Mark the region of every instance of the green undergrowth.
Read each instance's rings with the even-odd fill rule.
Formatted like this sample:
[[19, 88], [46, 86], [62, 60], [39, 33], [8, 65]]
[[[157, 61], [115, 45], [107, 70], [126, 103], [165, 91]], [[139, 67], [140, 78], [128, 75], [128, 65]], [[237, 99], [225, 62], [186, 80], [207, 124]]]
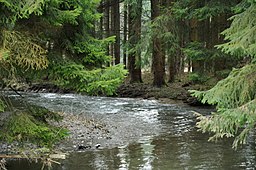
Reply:
[[49, 120], [60, 121], [63, 117], [57, 113], [48, 111], [47, 109], [35, 106], [30, 106], [26, 111], [18, 112], [14, 112], [7, 121], [3, 124], [2, 129], [0, 133], [0, 140], [10, 142], [18, 141], [20, 144], [29, 142], [37, 145], [50, 148], [57, 142], [63, 139], [67, 136], [68, 132], [66, 129], [61, 128], [50, 125], [47, 121]]
[[82, 92], [87, 94], [90, 95], [101, 95], [112, 96], [116, 94], [117, 89], [124, 80], [127, 74], [127, 71], [125, 70], [123, 65], [117, 65], [105, 68], [101, 68], [92, 70], [87, 70], [83, 65], [74, 63], [68, 63], [64, 65], [60, 65], [55, 67], [50, 75], [51, 80], [53, 80], [54, 84], [62, 88], [74, 90], [78, 92]]

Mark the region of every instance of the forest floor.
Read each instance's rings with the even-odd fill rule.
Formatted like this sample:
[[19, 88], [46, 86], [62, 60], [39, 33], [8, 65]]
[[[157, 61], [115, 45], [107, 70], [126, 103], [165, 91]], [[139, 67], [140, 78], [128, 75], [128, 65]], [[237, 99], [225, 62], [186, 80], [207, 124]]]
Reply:
[[178, 102], [181, 101], [190, 105], [194, 106], [198, 106], [203, 105], [197, 99], [191, 96], [189, 90], [207, 90], [209, 89], [213, 86], [211, 85], [195, 84], [188, 80], [188, 76], [185, 74], [176, 79], [175, 82], [171, 83], [167, 83], [163, 87], [159, 88], [153, 86], [153, 79], [151, 75], [149, 74], [143, 74], [143, 83], [136, 83], [132, 84], [128, 83], [128, 80], [124, 83], [118, 88], [117, 93], [118, 97], [138, 98], [149, 99], [155, 99], [161, 102], [166, 103]]
[[[184, 74], [180, 76], [172, 83], [166, 83], [163, 87], [159, 88], [153, 86], [153, 76], [149, 73], [145, 73], [142, 75], [143, 83], [137, 83], [129, 84], [129, 78], [122, 84], [120, 86], [117, 90], [116, 94], [113, 97], [140, 98], [147, 99], [155, 99], [161, 102], [171, 102], [180, 101], [194, 106], [198, 106], [202, 105], [198, 100], [190, 95], [189, 90], [207, 90], [211, 88], [216, 82], [211, 83], [207, 85], [207, 83], [203, 84], [198, 83], [198, 84], [194, 83], [188, 79], [188, 75]], [[37, 83], [30, 86], [26, 86], [16, 89], [18, 91], [39, 92], [62, 93], [76, 93], [69, 90], [64, 90], [57, 87], [57, 86], [47, 82], [42, 83]]]

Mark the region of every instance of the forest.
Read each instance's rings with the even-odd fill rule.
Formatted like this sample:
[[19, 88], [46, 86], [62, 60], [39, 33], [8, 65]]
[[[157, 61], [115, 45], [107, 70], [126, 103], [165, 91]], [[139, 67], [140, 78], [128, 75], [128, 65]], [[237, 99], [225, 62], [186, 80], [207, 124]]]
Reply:
[[[42, 84], [46, 82], [58, 87], [64, 91], [96, 96], [116, 96], [118, 87], [124, 83], [131, 84], [143, 84], [143, 74], [148, 73], [152, 79], [150, 86], [161, 89], [167, 86], [171, 87], [182, 78], [185, 78], [188, 84], [210, 85], [210, 88], [201, 90], [195, 89], [188, 90], [191, 94], [203, 103], [216, 106], [216, 111], [209, 116], [204, 116], [197, 113], [198, 122], [196, 126], [204, 133], [209, 132], [212, 136], [209, 140], [216, 140], [226, 137], [233, 137], [233, 147], [237, 148], [241, 144], [245, 144], [249, 134], [256, 124], [256, 66], [255, 62], [256, 52], [256, 0], [250, 0], [120, 0], [31, 0], [0, 0], [0, 88], [18, 89], [24, 85], [30, 86], [36, 83]], [[45, 119], [59, 120], [61, 115], [43, 110], [30, 109], [30, 111], [25, 113], [15, 112], [7, 122], [2, 122], [0, 126], [10, 133], [0, 133], [0, 139], [9, 141], [22, 140], [30, 140], [50, 147], [55, 142], [63, 139], [67, 134], [65, 130], [51, 127], [45, 123]], [[5, 112], [10, 106], [2, 93], [0, 93], [0, 112]], [[61, 131], [55, 141], [51, 138], [57, 131]], [[21, 128], [24, 123], [28, 125], [28, 129]]]

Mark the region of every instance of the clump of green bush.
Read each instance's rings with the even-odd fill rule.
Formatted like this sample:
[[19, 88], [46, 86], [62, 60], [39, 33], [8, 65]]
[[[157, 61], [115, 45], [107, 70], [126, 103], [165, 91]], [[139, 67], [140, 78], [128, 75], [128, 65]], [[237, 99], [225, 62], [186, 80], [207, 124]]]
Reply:
[[110, 96], [115, 95], [117, 89], [124, 80], [127, 74], [127, 70], [125, 70], [123, 65], [117, 65], [105, 68], [94, 69], [92, 70], [87, 70], [83, 65], [74, 63], [66, 63], [68, 64], [55, 66], [50, 76], [50, 77], [54, 84], [62, 88], [67, 89], [74, 90], [78, 92], [83, 92], [89, 95], [103, 95]]
[[189, 81], [196, 84], [197, 83], [202, 84], [208, 81], [209, 79], [209, 77], [205, 75], [202, 75], [198, 73], [190, 73], [188, 79], [189, 77]]

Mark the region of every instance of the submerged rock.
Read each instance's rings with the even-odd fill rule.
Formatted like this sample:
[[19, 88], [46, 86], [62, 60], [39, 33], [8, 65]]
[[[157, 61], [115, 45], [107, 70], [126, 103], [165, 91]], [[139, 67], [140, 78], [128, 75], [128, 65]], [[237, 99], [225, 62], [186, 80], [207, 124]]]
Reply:
[[82, 150], [91, 149], [91, 146], [87, 145], [88, 146], [80, 145], [76, 148], [79, 150]]

